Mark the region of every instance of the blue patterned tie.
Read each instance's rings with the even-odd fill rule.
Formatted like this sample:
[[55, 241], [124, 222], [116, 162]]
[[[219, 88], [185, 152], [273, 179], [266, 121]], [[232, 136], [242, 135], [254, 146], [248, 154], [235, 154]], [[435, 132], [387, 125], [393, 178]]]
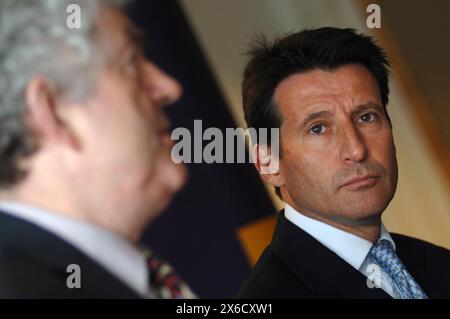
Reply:
[[400, 290], [403, 298], [406, 299], [428, 299], [427, 295], [409, 273], [402, 262], [396, 254], [390, 241], [383, 239], [370, 249], [369, 255], [373, 261], [383, 269], [386, 273], [395, 283]]

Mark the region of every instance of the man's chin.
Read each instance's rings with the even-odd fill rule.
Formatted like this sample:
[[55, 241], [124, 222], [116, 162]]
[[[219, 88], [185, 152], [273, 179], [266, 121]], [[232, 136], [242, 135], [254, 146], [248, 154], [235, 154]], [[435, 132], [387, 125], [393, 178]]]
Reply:
[[393, 192], [386, 188], [382, 189], [381, 187], [378, 188], [368, 189], [364, 191], [355, 192], [351, 192], [344, 195], [341, 199], [341, 205], [340, 205], [342, 212], [347, 211], [356, 218], [360, 217], [363, 219], [368, 218], [373, 215], [381, 214], [386, 208], [393, 197]]
[[357, 203], [353, 203], [342, 208], [340, 212], [334, 215], [335, 221], [350, 226], [365, 226], [377, 224], [380, 222], [382, 213], [386, 207], [386, 204], [374, 203], [373, 204], [366, 202], [361, 202]]
[[[161, 216], [163, 213], [169, 206], [173, 198], [175, 193], [164, 189], [159, 192], [156, 196], [152, 196], [151, 201], [147, 201], [146, 205], [145, 205], [147, 213], [147, 223], [151, 223], [155, 219]], [[155, 195], [154, 193], [151, 195]]]

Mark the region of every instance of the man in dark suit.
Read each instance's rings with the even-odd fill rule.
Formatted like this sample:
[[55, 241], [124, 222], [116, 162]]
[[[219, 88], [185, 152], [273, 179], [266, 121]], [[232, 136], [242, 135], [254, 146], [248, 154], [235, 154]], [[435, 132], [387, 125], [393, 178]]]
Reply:
[[180, 84], [144, 57], [139, 40], [139, 31], [122, 12], [116, 1], [79, 0], [74, 6], [73, 1], [27, 0], [5, 0], [0, 5], [0, 279], [0, 298], [94, 297], [99, 298], [117, 297], [130, 298], [140, 297], [173, 298], [193, 297], [192, 293], [174, 274], [171, 268], [150, 252], [139, 247], [139, 239], [144, 229], [167, 205], [176, 191], [184, 184], [186, 168], [173, 162], [170, 156], [171, 141], [163, 108], [178, 99], [181, 93]]
[[273, 239], [240, 289], [237, 296], [243, 298], [377, 298], [418, 299], [450, 297], [450, 251], [413, 238], [388, 233], [381, 220], [381, 215], [393, 197], [397, 183], [397, 162], [391, 122], [386, 109], [389, 94], [388, 75], [389, 62], [383, 50], [369, 37], [361, 35], [350, 29], [321, 28], [295, 33], [271, 42], [259, 38], [250, 50], [250, 59], [244, 72], [243, 91], [244, 112], [248, 126], [257, 129], [278, 127], [280, 139], [257, 143], [253, 148], [257, 168], [263, 179], [275, 187], [277, 193], [286, 203], [285, 209], [280, 213]]

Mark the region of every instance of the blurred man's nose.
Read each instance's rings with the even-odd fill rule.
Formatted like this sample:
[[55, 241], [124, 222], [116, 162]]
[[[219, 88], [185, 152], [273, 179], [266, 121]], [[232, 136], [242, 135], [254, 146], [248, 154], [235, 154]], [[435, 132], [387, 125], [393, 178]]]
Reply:
[[366, 158], [367, 154], [367, 148], [364, 140], [359, 131], [351, 123], [347, 123], [341, 130], [339, 138], [341, 157], [341, 159], [346, 163], [362, 162]]
[[182, 93], [182, 87], [179, 82], [153, 64], [148, 61], [145, 65], [145, 75], [148, 93], [151, 99], [155, 106], [162, 107], [175, 102], [181, 97]]

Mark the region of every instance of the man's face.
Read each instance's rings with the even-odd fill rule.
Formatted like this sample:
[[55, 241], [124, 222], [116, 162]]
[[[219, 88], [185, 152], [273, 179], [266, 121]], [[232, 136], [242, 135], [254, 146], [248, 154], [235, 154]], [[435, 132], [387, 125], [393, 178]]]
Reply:
[[81, 136], [84, 157], [82, 169], [78, 169], [76, 174], [83, 182], [90, 181], [79, 201], [88, 204], [87, 210], [103, 211], [104, 223], [109, 223], [113, 226], [132, 223], [144, 225], [166, 207], [173, 195], [184, 183], [186, 173], [184, 167], [173, 163], [170, 156], [171, 141], [168, 121], [163, 112], [163, 107], [179, 98], [181, 91], [179, 84], [146, 59], [137, 44], [132, 41], [133, 27], [127, 18], [116, 10], [106, 10], [100, 18], [102, 29], [105, 33], [100, 36], [110, 62], [98, 79], [94, 94], [82, 106], [78, 105], [72, 117], [78, 117], [76, 123]]
[[275, 91], [274, 100], [282, 116], [282, 123], [280, 132], [281, 142], [280, 175], [282, 196], [285, 200], [299, 211], [316, 218], [329, 220], [346, 225], [361, 225], [377, 221], [379, 217], [394, 195], [397, 181], [397, 164], [391, 126], [383, 109], [377, 84], [374, 78], [366, 68], [358, 64], [350, 64], [331, 71], [318, 70], [292, 75], [281, 82]]

